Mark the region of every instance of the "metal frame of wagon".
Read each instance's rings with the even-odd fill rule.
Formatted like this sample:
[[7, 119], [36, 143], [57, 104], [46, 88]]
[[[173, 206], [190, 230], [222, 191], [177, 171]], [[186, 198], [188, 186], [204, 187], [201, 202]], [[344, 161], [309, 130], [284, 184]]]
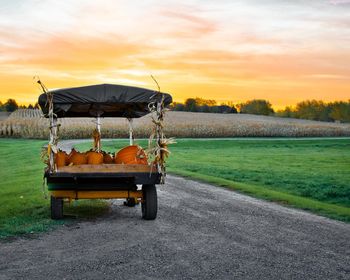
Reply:
[[[163, 109], [172, 102], [172, 97], [168, 94], [141, 88], [118, 85], [105, 84], [48, 91], [44, 85], [38, 81], [44, 92], [39, 98], [39, 104], [45, 117], [50, 120], [50, 134], [47, 152], [48, 160], [44, 175], [50, 193], [51, 213], [51, 219], [63, 219], [63, 203], [65, 199], [71, 200], [82, 199], [126, 199], [126, 205], [131, 207], [141, 202], [142, 218], [150, 220], [155, 219], [157, 214], [157, 201], [156, 184], [164, 183], [165, 171], [164, 160], [164, 146], [165, 140], [162, 130]], [[133, 118], [137, 118], [148, 114], [154, 111], [157, 118], [153, 118], [154, 127], [153, 131], [156, 142], [156, 146], [153, 152], [157, 160], [150, 165], [126, 165], [114, 164], [66, 166], [57, 168], [54, 161], [54, 155], [57, 151], [59, 125], [56, 119], [68, 117], [92, 117], [96, 119], [96, 130], [101, 133], [101, 117], [125, 117], [129, 122], [129, 132], [130, 146], [134, 143], [132, 124]], [[137, 188], [141, 183], [142, 189]], [[100, 151], [100, 145], [96, 149]]]

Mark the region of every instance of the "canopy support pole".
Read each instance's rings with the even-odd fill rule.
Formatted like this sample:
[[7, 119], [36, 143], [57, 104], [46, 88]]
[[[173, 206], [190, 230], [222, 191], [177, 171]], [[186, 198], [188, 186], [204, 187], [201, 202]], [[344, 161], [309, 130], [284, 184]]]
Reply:
[[127, 118], [129, 126], [129, 140], [130, 146], [133, 145], [134, 145], [134, 141], [133, 128], [133, 119], [131, 118]]
[[100, 116], [99, 114], [96, 118], [96, 129], [97, 133], [96, 138], [94, 136], [95, 140], [95, 143], [97, 152], [100, 152], [101, 150], [101, 121]]

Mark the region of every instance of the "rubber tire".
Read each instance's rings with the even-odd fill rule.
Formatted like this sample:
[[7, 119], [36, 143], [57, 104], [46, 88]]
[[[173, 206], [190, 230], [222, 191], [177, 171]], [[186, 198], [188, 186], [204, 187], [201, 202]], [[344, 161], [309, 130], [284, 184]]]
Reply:
[[63, 217], [63, 199], [61, 198], [56, 198], [52, 196], [51, 197], [50, 201], [51, 211], [51, 219], [56, 220], [62, 219]]
[[154, 185], [144, 185], [142, 186], [143, 196], [143, 201], [141, 205], [142, 213], [142, 218], [146, 220], [152, 220], [156, 219], [157, 215], [157, 211], [158, 207], [157, 202], [157, 195], [156, 186]]

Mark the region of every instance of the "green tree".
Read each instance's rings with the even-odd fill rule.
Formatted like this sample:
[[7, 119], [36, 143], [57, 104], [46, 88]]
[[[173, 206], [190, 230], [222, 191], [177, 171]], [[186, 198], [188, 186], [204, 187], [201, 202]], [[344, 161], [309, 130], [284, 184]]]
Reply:
[[213, 106], [214, 106], [218, 103], [215, 100], [207, 99], [200, 98], [196, 97], [195, 99], [197, 107], [198, 106], [202, 106], [206, 105], [210, 107]]
[[346, 122], [350, 122], [350, 101], [348, 102], [336, 102], [330, 103], [328, 104], [330, 112], [329, 115], [330, 119], [334, 121]]
[[279, 110], [276, 114], [276, 116], [280, 117], [295, 118], [295, 110], [291, 109], [293, 108], [289, 106], [286, 106], [284, 110]]
[[184, 111], [184, 106], [185, 108], [184, 104], [176, 102], [173, 102], [171, 108], [172, 110], [177, 111]]
[[210, 108], [212, 108], [206, 104], [199, 106], [198, 109], [199, 112], [210, 112]]
[[197, 107], [198, 105], [196, 99], [192, 98], [188, 98], [187, 100], [186, 98], [185, 105], [185, 111], [196, 112], [198, 108]]
[[8, 99], [6, 103], [4, 105], [6, 111], [8, 112], [12, 112], [18, 109], [18, 105], [16, 101], [17, 100], [12, 99]]
[[329, 116], [330, 112], [330, 110], [329, 106], [322, 101], [312, 100], [307, 100], [305, 101], [299, 102], [296, 107], [296, 117], [299, 118], [313, 120], [324, 121], [328, 121], [330, 120]]
[[265, 115], [270, 115], [274, 113], [274, 111], [272, 108], [271, 104], [267, 100], [257, 99], [253, 99], [255, 100], [248, 101], [245, 103], [239, 104], [238, 106], [240, 110], [240, 113], [248, 114]]

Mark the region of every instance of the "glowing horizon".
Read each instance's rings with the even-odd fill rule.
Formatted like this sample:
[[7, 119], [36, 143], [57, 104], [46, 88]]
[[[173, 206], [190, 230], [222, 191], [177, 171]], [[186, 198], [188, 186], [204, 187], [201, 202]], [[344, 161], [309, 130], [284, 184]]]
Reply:
[[124, 84], [152, 88], [157, 88], [149, 75], [154, 75], [160, 84], [162, 91], [171, 93], [177, 102], [190, 97], [198, 97], [216, 100], [220, 103], [230, 101], [238, 103], [253, 99], [268, 99], [276, 109], [308, 99], [328, 101], [350, 100], [350, 1], [342, 0], [279, 1], [275, 0], [264, 1], [250, 0], [213, 2], [209, 1], [89, 1], [78, 0], [66, 2], [54, 1], [17, 0], [2, 4], [0, 15], [0, 101], [12, 98], [23, 104], [35, 103], [40, 91], [31, 78], [38, 74], [49, 89], [104, 83]]

